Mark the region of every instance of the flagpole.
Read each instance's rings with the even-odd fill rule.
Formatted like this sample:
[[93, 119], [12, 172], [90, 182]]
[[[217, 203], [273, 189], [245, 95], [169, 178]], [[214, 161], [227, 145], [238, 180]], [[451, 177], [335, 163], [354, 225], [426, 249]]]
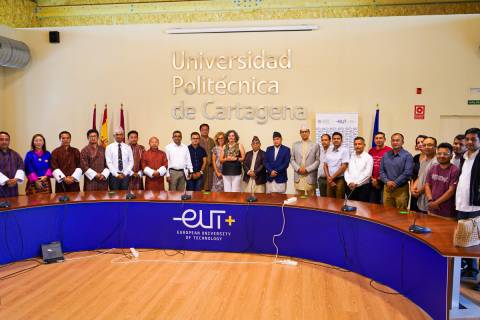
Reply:
[[92, 121], [92, 129], [96, 129], [96, 104], [94, 104], [93, 120]]
[[376, 107], [375, 116], [374, 120], [372, 138], [372, 147], [373, 149], [376, 145], [375, 144], [375, 137], [376, 135], [379, 131], [379, 105], [377, 102]]
[[125, 129], [124, 116], [123, 103], [121, 103], [120, 120], [120, 126], [123, 130], [124, 131], [124, 135], [123, 142], [125, 142], [125, 136], [126, 134]]

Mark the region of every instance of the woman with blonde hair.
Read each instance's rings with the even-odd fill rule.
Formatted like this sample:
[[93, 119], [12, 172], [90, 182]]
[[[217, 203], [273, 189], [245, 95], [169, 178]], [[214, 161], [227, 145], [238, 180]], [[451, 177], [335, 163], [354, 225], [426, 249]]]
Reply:
[[241, 192], [242, 163], [245, 157], [245, 151], [243, 145], [239, 143], [239, 137], [238, 133], [234, 130], [229, 130], [225, 135], [228, 141], [223, 149], [222, 149], [220, 161], [222, 164], [222, 170], [224, 186], [224, 192]]

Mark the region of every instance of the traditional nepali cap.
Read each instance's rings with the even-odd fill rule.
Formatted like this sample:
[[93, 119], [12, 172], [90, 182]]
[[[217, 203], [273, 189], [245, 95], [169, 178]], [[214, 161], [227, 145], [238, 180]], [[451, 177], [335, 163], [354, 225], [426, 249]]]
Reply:
[[273, 134], [273, 138], [282, 138], [281, 134], [279, 132], [275, 131]]
[[306, 125], [305, 123], [301, 125], [300, 130], [301, 131], [309, 131], [310, 129], [307, 124]]
[[260, 143], [260, 139], [256, 136], [253, 136], [252, 141], [252, 143]]

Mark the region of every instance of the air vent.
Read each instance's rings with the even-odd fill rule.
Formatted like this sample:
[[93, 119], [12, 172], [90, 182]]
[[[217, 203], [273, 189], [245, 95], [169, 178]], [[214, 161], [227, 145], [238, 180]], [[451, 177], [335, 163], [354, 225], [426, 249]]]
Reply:
[[23, 68], [29, 63], [30, 59], [30, 51], [28, 47], [25, 43], [11, 39], [0, 36], [0, 66], [11, 68]]

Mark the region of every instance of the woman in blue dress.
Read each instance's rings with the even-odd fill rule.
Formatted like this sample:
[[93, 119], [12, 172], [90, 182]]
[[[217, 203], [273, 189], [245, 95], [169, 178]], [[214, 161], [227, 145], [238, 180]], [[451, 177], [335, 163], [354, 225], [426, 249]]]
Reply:
[[31, 150], [26, 154], [24, 162], [25, 162], [25, 171], [28, 179], [26, 189], [26, 195], [32, 195], [38, 193], [51, 193], [52, 191], [50, 178], [52, 177], [51, 162], [51, 156], [50, 152], [46, 150], [46, 142], [44, 136], [40, 134], [36, 134], [32, 137], [31, 144]]

